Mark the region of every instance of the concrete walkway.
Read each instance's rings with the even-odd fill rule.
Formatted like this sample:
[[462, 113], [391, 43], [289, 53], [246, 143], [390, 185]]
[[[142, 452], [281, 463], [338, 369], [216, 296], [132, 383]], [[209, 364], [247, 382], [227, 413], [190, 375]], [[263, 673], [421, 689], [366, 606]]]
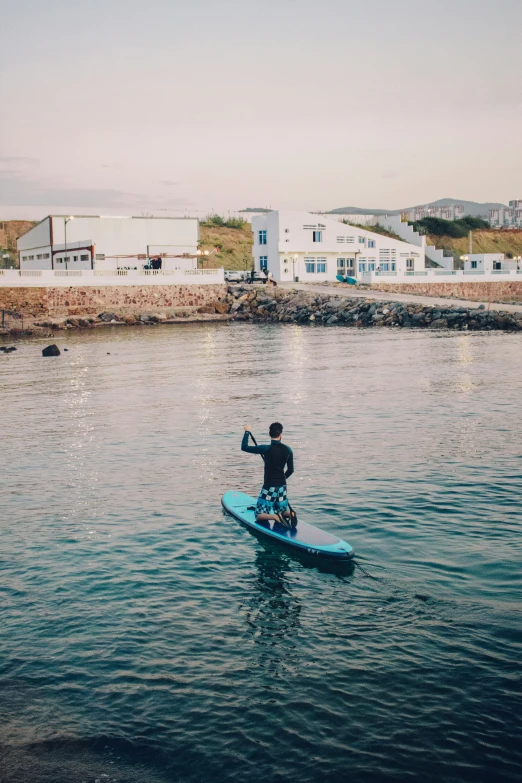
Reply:
[[405, 302], [440, 307], [445, 309], [453, 307], [464, 307], [477, 310], [483, 304], [487, 309], [508, 312], [522, 312], [522, 304], [516, 305], [490, 302], [489, 309], [487, 302], [443, 298], [445, 297], [432, 297], [410, 294], [384, 292], [373, 290], [359, 291], [356, 286], [342, 287], [314, 285], [299, 283], [278, 283], [278, 288], [293, 289], [313, 293], [352, 298], [372, 299], [382, 301]]

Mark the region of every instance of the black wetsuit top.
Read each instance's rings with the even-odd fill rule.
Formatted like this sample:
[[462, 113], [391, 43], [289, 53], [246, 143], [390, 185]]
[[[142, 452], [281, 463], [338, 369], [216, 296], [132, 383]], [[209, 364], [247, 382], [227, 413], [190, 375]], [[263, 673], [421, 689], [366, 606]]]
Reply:
[[283, 444], [278, 440], [274, 440], [268, 445], [248, 446], [249, 433], [245, 431], [241, 445], [241, 450], [250, 453], [263, 455], [264, 461], [264, 481], [263, 488], [268, 489], [271, 487], [280, 487], [286, 485], [286, 479], [290, 477], [294, 471], [293, 453], [290, 447]]

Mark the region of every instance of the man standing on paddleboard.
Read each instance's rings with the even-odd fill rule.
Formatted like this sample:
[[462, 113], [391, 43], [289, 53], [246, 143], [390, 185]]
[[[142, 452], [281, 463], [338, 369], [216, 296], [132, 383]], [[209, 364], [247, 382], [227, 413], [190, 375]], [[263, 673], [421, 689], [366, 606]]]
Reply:
[[264, 461], [264, 483], [258, 498], [255, 511], [257, 522], [266, 521], [275, 521], [288, 527], [291, 527], [291, 513], [288, 502], [286, 480], [294, 473], [293, 451], [281, 442], [283, 427], [279, 422], [270, 424], [269, 433], [272, 442], [268, 445], [259, 445], [249, 446], [250, 427], [245, 424], [245, 430], [241, 445], [241, 450], [248, 453], [260, 454]]

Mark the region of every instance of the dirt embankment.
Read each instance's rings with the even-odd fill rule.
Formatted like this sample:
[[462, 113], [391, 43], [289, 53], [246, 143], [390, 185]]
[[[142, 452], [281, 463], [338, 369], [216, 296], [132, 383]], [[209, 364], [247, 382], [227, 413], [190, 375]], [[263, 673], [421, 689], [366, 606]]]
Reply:
[[230, 228], [223, 226], [210, 226], [200, 225], [200, 246], [202, 250], [214, 251], [216, 247], [218, 252], [214, 252], [208, 258], [204, 258], [201, 266], [208, 268], [214, 268], [223, 266], [226, 270], [250, 270], [253, 264], [252, 251], [253, 235], [250, 223], [245, 225], [241, 228]]
[[0, 269], [4, 266], [18, 266], [18, 256], [16, 244], [16, 240], [36, 224], [34, 221], [20, 220], [11, 220], [9, 221], [0, 221], [0, 249], [2, 256], [6, 251], [9, 256], [9, 258], [5, 264], [0, 257]]
[[[522, 230], [510, 229], [494, 229], [490, 230], [474, 230], [472, 236], [472, 243], [473, 253], [502, 253], [509, 257], [522, 256]], [[427, 239], [428, 243], [434, 245], [438, 248], [450, 251], [457, 259], [462, 255], [469, 255], [469, 237], [456, 238], [447, 236], [434, 236], [428, 235]]]

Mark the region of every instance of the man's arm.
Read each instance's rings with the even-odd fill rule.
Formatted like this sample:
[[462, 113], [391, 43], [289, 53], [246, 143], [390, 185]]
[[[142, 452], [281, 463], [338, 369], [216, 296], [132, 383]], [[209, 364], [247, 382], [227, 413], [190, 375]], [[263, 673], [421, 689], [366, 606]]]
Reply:
[[266, 445], [251, 446], [248, 444], [250, 432], [247, 430], [245, 430], [242, 441], [241, 446], [241, 450], [248, 453], [259, 454], [265, 454], [268, 448]]
[[287, 446], [289, 453], [289, 457], [287, 463], [287, 469], [285, 473], [285, 477], [288, 479], [294, 472], [294, 462], [293, 453], [289, 446], [288, 448]]

